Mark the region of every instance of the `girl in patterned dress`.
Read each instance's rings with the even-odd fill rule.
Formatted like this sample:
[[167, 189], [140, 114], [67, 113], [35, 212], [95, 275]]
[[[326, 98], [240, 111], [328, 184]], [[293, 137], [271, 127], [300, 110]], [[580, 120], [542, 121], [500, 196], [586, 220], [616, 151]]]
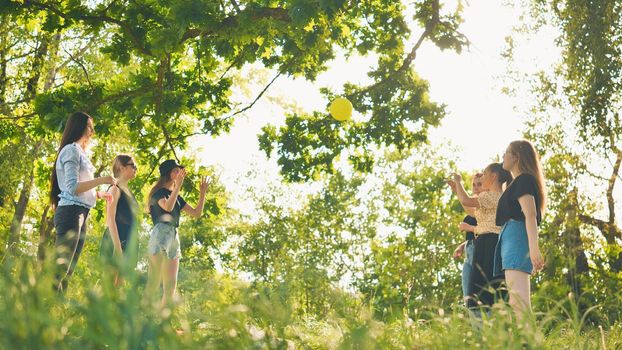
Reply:
[[462, 222], [458, 227], [463, 231], [471, 231], [475, 233], [473, 259], [470, 276], [467, 285], [467, 304], [469, 308], [490, 307], [499, 296], [496, 291], [502, 279], [494, 275], [494, 254], [501, 228], [495, 222], [498, 202], [504, 189], [512, 180], [512, 175], [499, 163], [491, 163], [484, 171], [482, 177], [482, 192], [476, 197], [468, 196], [462, 184], [461, 175], [455, 174], [453, 179], [456, 185], [456, 193], [460, 201], [477, 220], [477, 227]]

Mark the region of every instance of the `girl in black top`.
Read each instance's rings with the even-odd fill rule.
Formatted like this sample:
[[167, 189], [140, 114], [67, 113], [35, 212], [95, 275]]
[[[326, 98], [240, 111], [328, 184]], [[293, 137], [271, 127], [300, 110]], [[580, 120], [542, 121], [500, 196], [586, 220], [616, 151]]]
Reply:
[[[453, 253], [453, 257], [457, 259], [464, 256], [461, 276], [463, 296], [466, 306], [468, 293], [468, 287], [472, 268], [474, 248], [473, 241], [475, 237], [473, 231], [467, 231], [465, 235], [465, 241], [458, 246]], [[472, 191], [474, 195], [478, 195], [482, 189], [482, 173], [478, 173], [474, 175], [472, 182]], [[472, 226], [477, 226], [477, 221], [472, 215], [467, 215], [462, 222]], [[447, 182], [450, 186], [453, 193], [456, 193], [456, 186], [454, 180], [448, 180]], [[462, 207], [473, 215], [472, 208], [465, 207]]]
[[538, 243], [538, 229], [545, 206], [546, 194], [544, 179], [539, 157], [531, 143], [525, 140], [511, 142], [503, 156], [503, 167], [512, 173], [514, 180], [499, 199], [496, 216], [496, 224], [503, 227], [495, 253], [495, 273], [500, 274], [504, 271], [506, 282], [510, 296], [509, 303], [520, 319], [524, 312], [531, 309], [530, 298], [530, 274], [543, 268], [544, 262]]
[[[112, 201], [107, 205], [106, 212], [106, 229], [102, 238], [100, 253], [101, 256], [110, 261], [114, 258], [128, 264], [127, 268], [133, 268], [136, 264], [137, 252], [137, 203], [134, 196], [128, 187], [128, 182], [136, 176], [137, 167], [132, 157], [128, 155], [119, 155], [114, 158], [112, 169], [114, 176], [117, 180], [117, 184], [110, 187], [108, 191], [112, 196]], [[121, 282], [118, 271], [114, 271], [114, 282], [115, 286], [119, 286]]]
[[196, 218], [200, 217], [204, 208], [205, 196], [209, 184], [206, 177], [201, 178], [199, 200], [195, 209], [179, 195], [186, 173], [185, 168], [172, 159], [162, 162], [159, 167], [160, 178], [151, 191], [148, 197], [148, 205], [154, 226], [151, 232], [148, 245], [149, 263], [147, 290], [150, 294], [154, 294], [162, 282], [163, 290], [161, 305], [164, 306], [172, 302], [175, 296], [179, 263], [181, 255], [179, 236], [177, 230], [180, 216], [182, 211]]

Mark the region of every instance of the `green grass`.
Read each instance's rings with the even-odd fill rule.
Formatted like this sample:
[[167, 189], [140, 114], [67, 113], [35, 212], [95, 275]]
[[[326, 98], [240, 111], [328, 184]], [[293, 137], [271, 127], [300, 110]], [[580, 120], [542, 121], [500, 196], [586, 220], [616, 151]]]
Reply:
[[59, 296], [54, 293], [48, 267], [39, 266], [28, 257], [3, 265], [0, 281], [1, 348], [56, 349], [204, 349], [445, 349], [622, 349], [622, 324], [598, 325], [588, 324], [586, 314], [580, 314], [571, 299], [555, 301], [547, 313], [537, 313], [525, 324], [517, 325], [509, 321], [509, 310], [499, 306], [490, 318], [479, 321], [469, 316], [460, 308], [450, 312], [427, 305], [421, 306], [435, 313], [426, 319], [411, 320], [405, 313], [383, 320], [374, 319], [371, 307], [359, 297], [339, 291], [327, 291], [335, 306], [324, 317], [301, 313], [298, 304], [289, 295], [288, 285], [261, 289], [231, 277], [206, 271], [185, 271], [179, 287], [184, 298], [172, 309], [159, 309], [143, 295], [144, 274], [129, 276], [127, 286], [120, 290], [113, 288], [108, 278], [103, 278], [96, 264], [84, 268], [90, 272], [76, 275], [66, 296]]

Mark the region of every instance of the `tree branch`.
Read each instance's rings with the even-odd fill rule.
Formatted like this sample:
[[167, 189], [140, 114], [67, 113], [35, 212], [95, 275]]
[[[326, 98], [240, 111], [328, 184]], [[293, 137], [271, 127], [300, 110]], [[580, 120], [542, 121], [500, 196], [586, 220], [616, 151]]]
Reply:
[[27, 114], [26, 114], [18, 116], [7, 116], [1, 117], [0, 115], [0, 120], [11, 120], [16, 121], [20, 119], [26, 119], [34, 117], [34, 113], [29, 113]]
[[[83, 52], [90, 48], [100, 37], [98, 36], [93, 35], [84, 47], [79, 48], [79, 49], [75, 51], [81, 53]], [[70, 58], [61, 63], [57, 68], [57, 70], [60, 70], [64, 68], [67, 64], [73, 60], [73, 57], [70, 53]], [[67, 52], [66, 50], [63, 51]]]
[[25, 57], [29, 56], [34, 53], [35, 53], [36, 50], [32, 50], [22, 54], [5, 59], [6, 62], [10, 62], [16, 60], [21, 59]]
[[130, 39], [134, 44], [135, 48], [145, 55], [154, 57], [153, 53], [145, 47], [137, 35], [130, 27], [128, 24], [118, 19], [110, 17], [106, 15], [107, 7], [102, 13], [95, 15], [84, 14], [75, 16], [75, 17], [63, 12], [54, 6], [36, 1], [30, 0], [25, 0], [19, 5], [25, 6], [29, 6], [38, 8], [42, 10], [47, 10], [65, 19], [72, 19], [84, 21], [94, 21], [114, 24], [121, 28], [124, 33], [128, 35]]
[[167, 142], [167, 140], [165, 140], [156, 154], [157, 156], [155, 164], [151, 169], [149, 173], [146, 178], [148, 178], [147, 179], [151, 177], [156, 167], [157, 167], [165, 148], [166, 148]]
[[175, 150], [174, 146], [172, 142], [172, 139], [166, 128], [164, 124], [163, 125], [162, 123], [161, 128], [165, 137], [166, 143], [167, 145], [168, 143], [169, 147], [173, 154], [176, 160], [179, 162], [180, 160]]
[[622, 238], [622, 228], [619, 227], [616, 222], [616, 215], [615, 200], [613, 196], [615, 185], [620, 175], [620, 169], [622, 166], [622, 150], [612, 143], [611, 145], [611, 149], [616, 156], [615, 162], [612, 166], [612, 172], [608, 180], [608, 185], [606, 193], [608, 212], [608, 221], [601, 220], [584, 214], [580, 214], [579, 218], [581, 222], [598, 228], [604, 236], [609, 244], [616, 244], [616, 238]]
[[598, 175], [591, 171], [587, 169], [587, 167], [585, 167], [585, 168], [580, 170], [580, 171], [585, 173], [594, 178], [603, 181], [609, 181], [609, 179], [603, 176]]
[[[164, 92], [164, 87], [165, 71], [170, 71], [170, 54], [167, 54], [161, 61], [158, 69], [158, 73], [156, 85], [155, 98], [154, 105], [155, 103], [155, 113], [156, 117], [161, 117], [162, 105], [162, 99]], [[161, 129], [165, 138], [166, 144], [168, 144], [175, 158], [175, 159], [179, 161], [179, 157], [177, 155], [173, 144], [167, 129], [166, 130], [165, 122], [161, 120]]]
[[264, 94], [276, 80], [278, 77], [282, 75], [283, 71], [287, 68], [288, 65], [278, 72], [273, 78], [256, 97], [250, 104], [245, 107], [226, 117], [223, 119], [225, 120], [229, 119], [246, 111], [253, 107], [254, 105]]
[[88, 71], [82, 62], [74, 57], [72, 54], [67, 51], [68, 50], [63, 49], [68, 56], [69, 54], [70, 59], [79, 65], [83, 72], [85, 76], [89, 86], [92, 89], [90, 90], [94, 90], [94, 88], [89, 75]]
[[611, 231], [610, 224], [600, 219], [595, 218], [591, 216], [583, 214], [579, 214], [578, 217], [581, 222], [588, 225], [595, 227], [602, 233], [606, 240], [610, 244], [615, 244], [615, 237], [610, 236]]
[[246, 51], [246, 47], [244, 47], [236, 57], [220, 76], [219, 80], [222, 80], [225, 76], [234, 66], [238, 64], [238, 62], [242, 56], [243, 56]]
[[95, 109], [104, 104], [110, 102], [114, 101], [121, 98], [127, 97], [131, 97], [136, 96], [149, 91], [153, 88], [153, 86], [145, 85], [141, 87], [134, 90], [126, 91], [122, 91], [108, 96], [99, 100], [97, 100], [87, 106], [89, 110]]
[[178, 136], [175, 138], [171, 138], [171, 140], [179, 141], [182, 140], [186, 139], [193, 136], [203, 135], [207, 135], [209, 133], [202, 131], [198, 131], [200, 132], [195, 132], [187, 134], [183, 134]]
[[231, 2], [233, 5], [235, 9], [238, 14], [241, 12], [240, 8], [236, 0], [231, 0]]
[[403, 62], [401, 66], [396, 73], [400, 73], [409, 68], [412, 62], [416, 57], [417, 51], [428, 36], [432, 34], [439, 22], [439, 1], [437, 0], [432, 3], [433, 9], [433, 15], [430, 21], [426, 23], [426, 27], [424, 31], [414, 46], [411, 51]]
[[256, 21], [269, 18], [279, 20], [283, 22], [290, 22], [289, 14], [287, 9], [279, 8], [261, 7], [263, 8], [249, 8], [247, 7], [239, 12], [235, 15], [225, 18], [216, 29], [212, 30], [208, 29], [192, 28], [187, 29], [180, 40], [180, 44], [186, 41], [200, 36], [202, 37], [219, 32], [225, 28], [237, 24], [240, 17], [247, 15], [249, 21]]
[[393, 77], [401, 75], [405, 71], [410, 68], [410, 66], [416, 57], [417, 52], [422, 44], [432, 33], [438, 24], [439, 22], [439, 10], [440, 8], [438, 0], [433, 2], [433, 15], [429, 22], [426, 23], [426, 28], [417, 41], [398, 69], [391, 73], [383, 79], [365, 88], [354, 93], [350, 97], [366, 93], [373, 90], [382, 85], [387, 81], [393, 79]]

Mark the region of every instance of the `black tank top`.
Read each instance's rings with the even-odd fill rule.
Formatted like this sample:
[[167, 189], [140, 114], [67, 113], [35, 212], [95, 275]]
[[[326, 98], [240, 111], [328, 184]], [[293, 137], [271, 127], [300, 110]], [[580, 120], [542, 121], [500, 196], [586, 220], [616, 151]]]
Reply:
[[[475, 217], [468, 215], [463, 219], [463, 222], [473, 226], [477, 226], [477, 221]], [[474, 240], [475, 238], [474, 232], [466, 232], [465, 237], [466, 240]]]
[[137, 202], [131, 192], [127, 193], [122, 189], [117, 186], [119, 189], [121, 194], [118, 201], [115, 218], [120, 240], [123, 245], [127, 242], [136, 223]]

